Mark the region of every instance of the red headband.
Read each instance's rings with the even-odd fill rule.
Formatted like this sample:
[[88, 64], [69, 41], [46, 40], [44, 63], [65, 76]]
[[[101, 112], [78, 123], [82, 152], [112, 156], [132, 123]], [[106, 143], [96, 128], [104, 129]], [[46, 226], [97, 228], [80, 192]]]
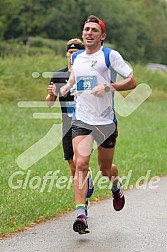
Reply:
[[98, 19], [99, 23], [100, 26], [103, 32], [106, 33], [106, 28], [105, 24], [102, 20]]
[[106, 33], [106, 26], [104, 22], [102, 20], [98, 19], [97, 18], [98, 22], [97, 22], [93, 20], [90, 19], [86, 21], [85, 24], [91, 22], [99, 24], [103, 32]]

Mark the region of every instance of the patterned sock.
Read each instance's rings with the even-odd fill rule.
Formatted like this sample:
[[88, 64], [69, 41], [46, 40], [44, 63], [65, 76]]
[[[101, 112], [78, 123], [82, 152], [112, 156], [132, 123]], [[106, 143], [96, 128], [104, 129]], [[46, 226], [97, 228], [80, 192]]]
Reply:
[[85, 209], [85, 204], [77, 204], [76, 207], [77, 212], [77, 216], [82, 215], [86, 216]]
[[85, 206], [86, 208], [89, 204], [89, 201], [87, 197], [86, 199]]
[[94, 184], [92, 176], [92, 173], [89, 167], [88, 174], [88, 179], [87, 177], [88, 185], [88, 189], [86, 197], [89, 198], [90, 198], [93, 193], [94, 189]]
[[112, 192], [115, 192], [122, 187], [122, 184], [120, 178], [118, 178], [118, 182], [117, 183], [112, 185]]

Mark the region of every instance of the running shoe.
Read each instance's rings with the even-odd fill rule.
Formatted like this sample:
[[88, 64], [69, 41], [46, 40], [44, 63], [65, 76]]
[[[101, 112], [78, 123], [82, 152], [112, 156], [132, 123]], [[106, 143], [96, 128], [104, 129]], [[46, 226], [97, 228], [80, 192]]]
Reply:
[[124, 207], [125, 203], [125, 198], [122, 190], [121, 188], [119, 189], [114, 192], [112, 192], [113, 202], [113, 206], [116, 211], [119, 211]]
[[80, 234], [86, 234], [90, 232], [88, 226], [86, 218], [84, 215], [79, 215], [75, 221], [73, 225], [73, 229], [74, 231], [79, 233]]
[[86, 198], [90, 198], [93, 193], [94, 189], [94, 185], [92, 175], [91, 169], [89, 167], [88, 174], [88, 189]]

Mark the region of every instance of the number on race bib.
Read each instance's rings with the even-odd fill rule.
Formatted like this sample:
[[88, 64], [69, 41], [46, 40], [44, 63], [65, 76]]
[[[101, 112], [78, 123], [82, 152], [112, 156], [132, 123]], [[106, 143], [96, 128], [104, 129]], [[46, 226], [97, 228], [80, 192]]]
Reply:
[[91, 83], [88, 81], [84, 81], [83, 84], [84, 88], [90, 88], [91, 87]]

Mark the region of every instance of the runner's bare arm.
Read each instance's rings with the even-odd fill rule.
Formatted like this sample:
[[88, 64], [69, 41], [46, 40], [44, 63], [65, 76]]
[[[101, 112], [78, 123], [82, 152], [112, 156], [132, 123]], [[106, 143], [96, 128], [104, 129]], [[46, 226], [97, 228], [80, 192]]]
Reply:
[[48, 95], [46, 96], [46, 100], [47, 104], [49, 107], [53, 106], [55, 101], [56, 101], [57, 96], [56, 91], [56, 87], [53, 82], [51, 82], [48, 87]]
[[71, 87], [75, 84], [75, 78], [74, 73], [75, 72], [71, 71], [69, 79], [66, 85], [64, 85], [60, 90], [60, 94], [61, 92], [62, 96], [66, 97], [68, 93], [69, 92]]
[[109, 84], [109, 86], [112, 92], [112, 90], [120, 91], [124, 91], [128, 90], [133, 89], [136, 87], [136, 81], [133, 75], [131, 73], [128, 77], [122, 80], [115, 82], [111, 84]]

